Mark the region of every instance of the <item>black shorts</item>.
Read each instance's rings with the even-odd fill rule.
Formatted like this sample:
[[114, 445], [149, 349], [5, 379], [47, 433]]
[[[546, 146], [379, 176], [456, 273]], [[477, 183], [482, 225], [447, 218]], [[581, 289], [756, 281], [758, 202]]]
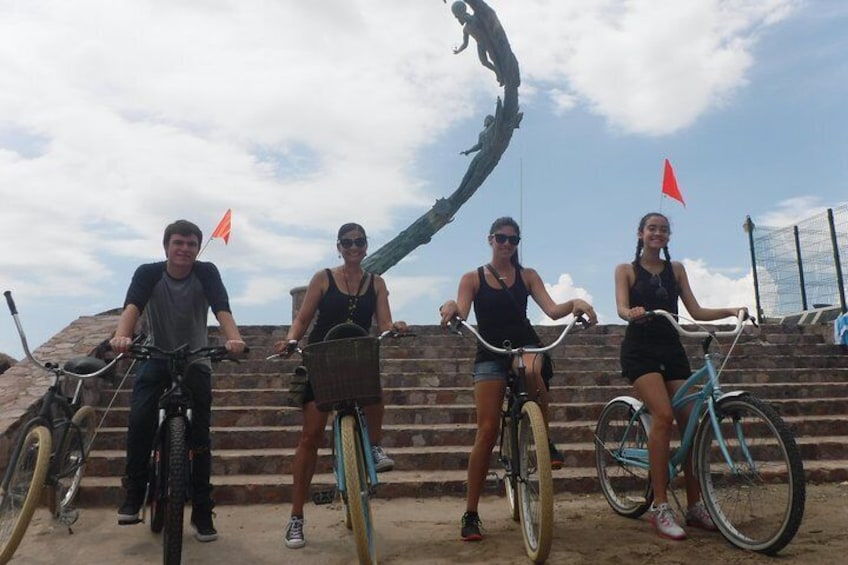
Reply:
[[625, 339], [622, 344], [620, 356], [622, 375], [632, 383], [642, 376], [649, 373], [661, 373], [665, 381], [684, 380], [688, 378], [692, 372], [686, 352], [679, 340], [663, 341], [662, 342]]

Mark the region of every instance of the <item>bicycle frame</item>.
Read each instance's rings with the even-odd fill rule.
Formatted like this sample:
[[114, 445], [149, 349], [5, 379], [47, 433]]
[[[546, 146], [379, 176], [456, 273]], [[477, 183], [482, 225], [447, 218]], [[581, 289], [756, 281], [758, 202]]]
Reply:
[[[676, 413], [688, 405], [692, 405], [687, 425], [681, 434], [680, 447], [674, 451], [669, 459], [669, 480], [673, 479], [682, 472], [683, 466], [694, 441], [697, 430], [704, 418], [709, 417], [723, 456], [729, 468], [734, 469], [734, 465], [726, 446], [716, 413], [716, 403], [729, 395], [743, 394], [742, 390], [723, 394], [718, 373], [708, 348], [715, 335], [738, 336], [741, 330], [743, 318], [739, 316], [735, 330], [720, 332], [691, 332], [680, 328], [667, 312], [657, 309], [654, 313], [671, 319], [681, 334], [696, 337], [704, 337], [702, 348], [704, 352], [704, 364], [693, 372], [671, 398], [672, 409]], [[621, 447], [614, 456], [628, 465], [648, 470], [649, 465], [647, 448]], [[638, 405], [633, 405], [634, 412], [628, 425], [628, 431], [640, 419], [651, 418], [645, 405], [638, 400]], [[694, 387], [703, 382], [703, 388], [696, 392], [690, 392]], [[741, 442], [745, 438], [738, 433], [738, 438]], [[632, 397], [618, 397], [622, 399], [629, 399]], [[650, 429], [650, 425], [646, 424], [646, 429]]]

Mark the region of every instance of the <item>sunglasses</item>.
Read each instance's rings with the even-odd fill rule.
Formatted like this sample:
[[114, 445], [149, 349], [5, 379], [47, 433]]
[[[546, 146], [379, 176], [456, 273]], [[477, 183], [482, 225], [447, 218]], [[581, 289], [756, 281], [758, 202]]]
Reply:
[[663, 300], [668, 299], [669, 295], [667, 289], [665, 289], [660, 278], [659, 274], [653, 274], [650, 280], [650, 284], [656, 288], [655, 293], [656, 298]]
[[521, 239], [519, 235], [508, 235], [501, 233], [496, 233], [494, 234], [490, 234], [498, 244], [503, 244], [507, 242], [514, 246], [518, 245]]
[[367, 239], [364, 237], [359, 237], [354, 239], [346, 238], [341, 239], [337, 242], [345, 249], [349, 249], [353, 246], [363, 248], [367, 246]]

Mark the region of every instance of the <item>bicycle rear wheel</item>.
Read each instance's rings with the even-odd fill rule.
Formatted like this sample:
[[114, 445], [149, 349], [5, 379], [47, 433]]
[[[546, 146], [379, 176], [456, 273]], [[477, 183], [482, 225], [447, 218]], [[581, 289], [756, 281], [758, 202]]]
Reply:
[[511, 419], [505, 417], [502, 421], [502, 426], [501, 430], [502, 438], [500, 459], [505, 471], [504, 484], [507, 501], [512, 519], [517, 522], [520, 521], [520, 514], [518, 498], [516, 487], [516, 478], [514, 472], [515, 465], [512, 460], [513, 456], [512, 426]]
[[601, 488], [608, 503], [615, 512], [626, 517], [636, 518], [642, 515], [649, 507], [653, 498], [649, 471], [647, 467], [648, 457], [647, 446], [648, 434], [642, 421], [636, 414], [630, 403], [616, 399], [605, 406], [598, 420], [595, 435], [595, 448], [596, 468]]
[[186, 499], [186, 489], [188, 474], [188, 456], [186, 440], [186, 420], [178, 416], [167, 419], [167, 430], [168, 434], [167, 445], [168, 470], [166, 479], [167, 493], [165, 497], [163, 537], [163, 562], [167, 565], [178, 565], [181, 561], [183, 534], [184, 510]]
[[516, 483], [523, 536], [528, 557], [536, 563], [542, 563], [547, 559], [551, 547], [553, 531], [553, 484], [547, 431], [541, 410], [536, 402], [528, 401], [522, 407], [518, 430], [518, 477]]
[[0, 563], [5, 563], [11, 559], [27, 529], [33, 514], [40, 501], [42, 490], [47, 476], [50, 459], [52, 438], [49, 430], [44, 425], [36, 425], [24, 431], [10, 460], [0, 493]]
[[[695, 439], [696, 468], [705, 504], [717, 527], [730, 542], [739, 547], [768, 554], [775, 554], [792, 540], [801, 522], [805, 504], [805, 479], [801, 456], [794, 438], [785, 423], [769, 404], [753, 396], [745, 395], [725, 398], [715, 407], [722, 438], [717, 438], [711, 420], [707, 417], [702, 420]], [[721, 447], [722, 442], [726, 448], [732, 465], [728, 465]]]
[[365, 465], [365, 457], [359, 429], [354, 416], [348, 415], [342, 417], [341, 425], [342, 451], [342, 461], [344, 466], [347, 507], [356, 544], [358, 559], [360, 564], [371, 564], [376, 563], [376, 551], [370, 504], [370, 480]]
[[84, 470], [85, 463], [96, 431], [97, 424], [95, 410], [89, 406], [81, 406], [74, 415], [64, 437], [64, 445], [55, 453], [58, 468], [56, 485], [47, 488], [47, 497], [49, 510], [55, 516], [61, 516], [67, 509], [71, 507], [78, 493]]

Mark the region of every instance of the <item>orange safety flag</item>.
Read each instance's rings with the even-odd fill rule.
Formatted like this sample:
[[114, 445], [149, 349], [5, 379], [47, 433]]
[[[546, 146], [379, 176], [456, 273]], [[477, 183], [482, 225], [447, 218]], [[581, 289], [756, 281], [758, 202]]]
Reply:
[[671, 198], [678, 200], [685, 208], [685, 203], [679, 188], [671, 165], [668, 159], [665, 159], [663, 180], [662, 185], [662, 194], [666, 195]]
[[231, 209], [228, 209], [212, 234], [210, 239], [213, 239], [217, 237], [222, 238], [227, 245], [231, 231]]

